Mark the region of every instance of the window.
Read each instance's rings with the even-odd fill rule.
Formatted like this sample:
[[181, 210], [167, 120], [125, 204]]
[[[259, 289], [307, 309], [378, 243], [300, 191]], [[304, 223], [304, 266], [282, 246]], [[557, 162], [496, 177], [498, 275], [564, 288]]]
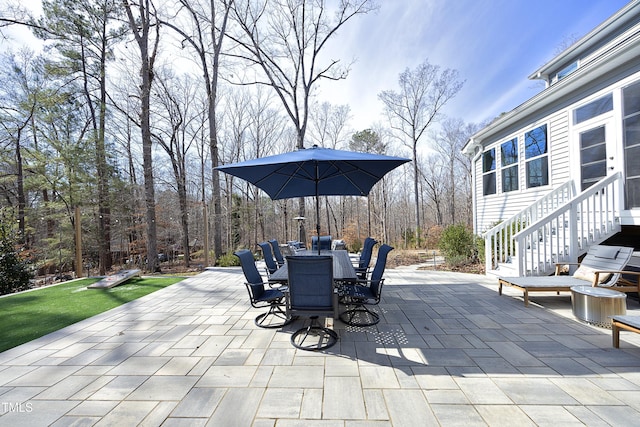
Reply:
[[483, 180], [483, 195], [488, 195], [496, 193], [496, 175], [495, 171], [496, 167], [495, 154], [495, 147], [483, 153], [482, 158]]
[[600, 98], [574, 110], [574, 123], [578, 124], [598, 116], [609, 111], [612, 111], [613, 107], [613, 101], [612, 94], [608, 94]]
[[547, 132], [547, 126], [546, 124], [525, 133], [525, 148], [526, 170], [526, 184], [528, 188], [543, 186], [548, 184], [548, 155]]
[[564, 68], [556, 74], [556, 78], [555, 81], [558, 81], [562, 79], [570, 74], [578, 68], [578, 65], [577, 61], [576, 61]]
[[518, 189], [518, 147], [517, 138], [511, 140], [501, 144], [501, 164], [502, 192], [508, 192], [513, 191]]
[[625, 187], [625, 208], [628, 209], [640, 208], [640, 163], [638, 160], [640, 157], [640, 82], [637, 82], [623, 89], [623, 128], [624, 142], [625, 174], [626, 178]]

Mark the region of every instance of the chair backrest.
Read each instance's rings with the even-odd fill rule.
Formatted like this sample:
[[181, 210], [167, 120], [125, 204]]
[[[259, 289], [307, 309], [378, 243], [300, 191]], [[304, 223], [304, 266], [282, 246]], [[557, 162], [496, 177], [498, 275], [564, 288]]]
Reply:
[[[319, 238], [319, 242], [320, 250], [331, 250], [332, 237], [329, 235], [327, 236], [320, 236]], [[318, 250], [318, 236], [312, 236], [312, 250]]]
[[[609, 271], [622, 271], [633, 255], [634, 248], [617, 246], [595, 245], [590, 247], [587, 253], [583, 259], [580, 265], [592, 269], [596, 271], [600, 270]], [[611, 275], [604, 283], [600, 283], [600, 286], [612, 286], [619, 280], [620, 273]]]
[[247, 249], [243, 249], [235, 252], [233, 254], [239, 258], [246, 282], [251, 291], [252, 298], [257, 299], [264, 293], [264, 287], [263, 280], [257, 268], [252, 252]]
[[269, 242], [272, 247], [273, 253], [277, 262], [280, 266], [284, 264], [284, 259], [278, 243], [277, 239], [271, 239], [273, 240], [269, 240]]
[[378, 252], [375, 266], [370, 279], [370, 287], [373, 294], [379, 297], [382, 279], [386, 265], [387, 257], [389, 252], [395, 248], [383, 243], [379, 249]]
[[333, 260], [331, 256], [287, 256], [288, 275], [289, 309], [295, 312], [299, 311], [316, 312], [325, 312], [328, 314], [333, 311]]
[[358, 268], [363, 269], [368, 268], [370, 263], [372, 254], [373, 248], [378, 241], [371, 237], [367, 237], [364, 242], [362, 251], [359, 259]]
[[274, 259], [272, 248], [270, 243], [266, 242], [262, 242], [257, 244], [259, 245], [262, 251], [264, 260], [270, 275], [278, 269], [278, 267]]

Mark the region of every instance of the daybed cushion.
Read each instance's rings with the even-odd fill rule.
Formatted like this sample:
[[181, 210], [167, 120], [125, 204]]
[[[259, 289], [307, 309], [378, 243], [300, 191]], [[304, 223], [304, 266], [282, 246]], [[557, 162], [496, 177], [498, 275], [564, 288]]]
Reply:
[[567, 292], [572, 286], [581, 285], [587, 285], [593, 282], [587, 283], [585, 280], [576, 278], [572, 276], [548, 276], [548, 280], [540, 280], [544, 278], [540, 276], [524, 276], [522, 277], [500, 277], [500, 280], [510, 283], [519, 287], [533, 289], [541, 289], [550, 288], [552, 289], [560, 287], [566, 288]]

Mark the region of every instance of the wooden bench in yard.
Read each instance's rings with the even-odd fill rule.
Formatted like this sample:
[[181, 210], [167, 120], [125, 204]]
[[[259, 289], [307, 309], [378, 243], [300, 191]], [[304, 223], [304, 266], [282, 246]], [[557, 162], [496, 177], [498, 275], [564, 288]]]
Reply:
[[612, 327], [613, 347], [619, 348], [620, 334], [620, 330], [627, 330], [633, 332], [640, 333], [640, 316], [622, 315], [617, 315], [612, 317]]

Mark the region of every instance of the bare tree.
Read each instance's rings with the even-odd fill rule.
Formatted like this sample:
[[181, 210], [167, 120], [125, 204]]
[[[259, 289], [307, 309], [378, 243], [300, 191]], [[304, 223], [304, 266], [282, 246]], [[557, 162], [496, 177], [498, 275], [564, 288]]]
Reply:
[[[174, 20], [164, 20], [163, 24], [174, 30], [183, 38], [182, 47], [186, 46], [195, 51], [201, 69], [208, 101], [209, 140], [212, 166], [213, 213], [215, 226], [213, 235], [214, 253], [216, 257], [223, 255], [221, 221], [221, 206], [219, 173], [215, 168], [219, 165], [218, 142], [218, 128], [215, 108], [217, 101], [220, 62], [223, 42], [226, 34], [229, 14], [234, 0], [212, 0], [207, 3], [188, 0], [179, 0], [180, 9], [176, 17], [186, 16], [187, 24], [174, 24]], [[205, 265], [208, 261], [208, 242], [205, 242]]]
[[[341, 80], [347, 78], [349, 67], [342, 67], [339, 60], [321, 61], [321, 53], [326, 50], [328, 41], [348, 22], [356, 16], [368, 13], [376, 8], [373, 0], [341, 0], [334, 11], [330, 11], [327, 0], [237, 0], [234, 8], [235, 18], [243, 33], [233, 38], [245, 51], [235, 53], [237, 58], [241, 59], [243, 64], [256, 65], [262, 72], [263, 77], [253, 81], [245, 79], [245, 75], [239, 76], [237, 84], [254, 84], [270, 86], [275, 90], [296, 130], [297, 136], [296, 144], [299, 149], [303, 149], [308, 122], [312, 91], [321, 80]], [[304, 199], [300, 199], [298, 216], [305, 217], [305, 208]], [[306, 232], [302, 227], [300, 240], [306, 240]]]
[[425, 186], [425, 191], [426, 195], [432, 203], [432, 207], [434, 211], [435, 221], [437, 225], [443, 225], [444, 221], [444, 211], [446, 203], [446, 192], [448, 185], [446, 177], [448, 176], [446, 164], [441, 156], [435, 154], [431, 154], [426, 158], [421, 167], [422, 175]]
[[[140, 120], [143, 150], [143, 164], [145, 183], [145, 196], [147, 231], [147, 267], [151, 272], [159, 271], [159, 267], [157, 247], [157, 232], [155, 206], [155, 195], [152, 158], [152, 139], [150, 121], [150, 105], [151, 91], [154, 75], [154, 66], [160, 38], [159, 25], [155, 20], [155, 7], [151, 0], [141, 0], [137, 7], [137, 14], [134, 14], [135, 3], [126, 0], [122, 0], [126, 11], [130, 27], [139, 49], [141, 62], [140, 71], [141, 80], [139, 96], [141, 104]], [[151, 34], [155, 29], [155, 35]]]
[[430, 64], [427, 59], [413, 70], [407, 69], [399, 75], [399, 91], [388, 90], [381, 92], [378, 96], [383, 103], [390, 125], [403, 139], [413, 152], [414, 180], [414, 192], [416, 208], [416, 227], [417, 243], [420, 247], [421, 222], [419, 198], [419, 170], [417, 145], [429, 127], [439, 120], [441, 108], [461, 90], [464, 82], [459, 80], [458, 71], [450, 69], [440, 70], [439, 66]]
[[309, 139], [315, 144], [323, 147], [336, 148], [346, 145], [348, 138], [348, 132], [347, 125], [350, 118], [351, 118], [349, 105], [333, 105], [327, 102], [314, 105], [310, 112], [310, 126]]
[[194, 139], [188, 137], [187, 131], [191, 123], [198, 120], [198, 114], [193, 106], [197, 97], [197, 93], [200, 88], [193, 83], [187, 75], [177, 77], [168, 72], [157, 77], [160, 90], [158, 96], [162, 110], [158, 112], [159, 118], [154, 134], [154, 138], [169, 156], [174, 179], [174, 185], [178, 196], [180, 216], [180, 223], [182, 230], [182, 244], [184, 252], [184, 258], [187, 268], [190, 264], [190, 255], [188, 209], [187, 190], [188, 154]]
[[[335, 106], [327, 102], [319, 104], [313, 104], [310, 114], [310, 125], [308, 135], [308, 139], [316, 145], [335, 149], [345, 145], [348, 138], [347, 124], [350, 118], [350, 107], [347, 105], [339, 105]], [[338, 221], [332, 201], [336, 200], [344, 202], [343, 198], [328, 197], [325, 195], [324, 200], [325, 213], [327, 218], [327, 234], [332, 235], [332, 223], [331, 219], [333, 218], [333, 227], [339, 231]]]

